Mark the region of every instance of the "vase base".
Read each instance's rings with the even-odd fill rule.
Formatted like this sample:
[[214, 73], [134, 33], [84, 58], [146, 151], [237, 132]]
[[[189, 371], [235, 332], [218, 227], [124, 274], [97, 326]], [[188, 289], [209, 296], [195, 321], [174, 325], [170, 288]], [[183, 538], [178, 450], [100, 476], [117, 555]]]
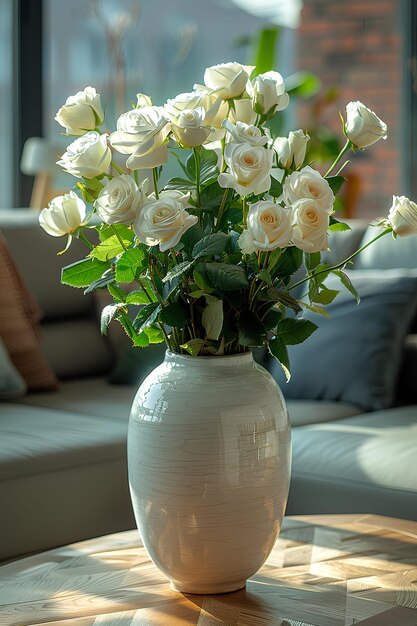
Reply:
[[170, 587], [175, 591], [186, 594], [206, 595], [210, 595], [226, 593], [230, 593], [245, 588], [246, 584], [246, 580], [244, 579], [222, 584], [201, 584], [203, 585], [183, 584], [178, 581], [170, 581]]

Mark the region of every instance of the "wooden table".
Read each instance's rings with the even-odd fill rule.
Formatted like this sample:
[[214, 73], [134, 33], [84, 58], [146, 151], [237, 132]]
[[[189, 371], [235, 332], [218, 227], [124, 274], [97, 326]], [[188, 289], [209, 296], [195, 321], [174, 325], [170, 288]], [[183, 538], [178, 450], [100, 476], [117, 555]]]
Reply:
[[261, 570], [248, 583], [246, 589], [228, 594], [212, 596], [185, 595], [172, 591], [167, 582], [150, 561], [139, 543], [137, 531], [125, 532], [75, 544], [14, 562], [0, 568], [0, 622], [2, 626], [46, 624], [50, 626], [187, 626], [348, 626], [353, 624], [364, 626], [417, 626], [417, 523], [369, 515], [288, 517], [272, 554]]

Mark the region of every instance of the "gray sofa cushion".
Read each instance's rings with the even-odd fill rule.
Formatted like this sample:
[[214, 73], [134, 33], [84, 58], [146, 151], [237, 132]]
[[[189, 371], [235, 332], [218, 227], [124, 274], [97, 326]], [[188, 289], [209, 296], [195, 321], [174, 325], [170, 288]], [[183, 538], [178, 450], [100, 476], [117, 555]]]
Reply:
[[[371, 245], [358, 255], [355, 264], [355, 268], [360, 269], [377, 269], [408, 268], [412, 269], [417, 267], [417, 235], [395, 238], [388, 234], [379, 240], [376, 245]], [[369, 226], [364, 234], [361, 246], [373, 239], [378, 233], [380, 229]]]
[[353, 417], [324, 424], [305, 426], [293, 430], [293, 465], [288, 514], [372, 512], [417, 520], [417, 474], [416, 470], [417, 448], [417, 406], [410, 406]]
[[7, 511], [7, 515], [2, 515], [0, 522], [0, 559], [71, 542], [83, 537], [113, 532], [133, 525], [128, 488], [126, 465], [126, 445], [127, 419], [125, 415], [120, 419], [103, 419], [84, 414], [49, 408], [15, 404], [2, 404], [0, 427], [1, 452], [0, 499], [3, 512]]
[[136, 386], [118, 385], [109, 385], [104, 378], [86, 378], [65, 381], [61, 384], [59, 392], [53, 394], [43, 393], [30, 394], [18, 400], [19, 404], [46, 408], [67, 413], [69, 420], [73, 413], [95, 416], [103, 420], [109, 419], [127, 422], [134, 396], [137, 390]]
[[57, 320], [51, 321], [43, 326], [43, 349], [49, 363], [56, 374], [61, 380], [74, 377], [89, 376], [95, 376], [107, 373], [113, 362], [113, 354], [109, 343], [100, 333], [99, 324], [96, 319], [86, 317], [67, 320]]
[[[412, 270], [387, 270], [383, 272], [368, 270], [352, 270], [350, 275], [362, 298], [359, 306], [345, 289], [328, 308], [331, 320], [308, 312], [303, 316], [319, 325], [318, 330], [303, 344], [289, 348], [292, 377], [287, 385], [284, 380], [279, 364], [271, 365], [272, 371], [281, 384], [284, 395], [288, 398], [340, 401], [367, 410], [374, 410], [391, 407], [394, 402], [396, 383], [401, 365], [404, 340], [417, 309], [417, 272]], [[329, 288], [340, 289], [340, 281], [334, 275], [325, 282]]]

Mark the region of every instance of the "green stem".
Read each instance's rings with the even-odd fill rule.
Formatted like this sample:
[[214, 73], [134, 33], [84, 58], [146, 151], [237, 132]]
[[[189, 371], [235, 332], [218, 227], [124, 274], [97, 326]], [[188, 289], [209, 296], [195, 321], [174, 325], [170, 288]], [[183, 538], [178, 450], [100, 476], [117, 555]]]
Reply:
[[94, 248], [94, 246], [88, 239], [80, 229], [79, 234], [79, 239], [81, 239], [92, 251]]
[[223, 213], [227, 198], [229, 190], [229, 188], [226, 188], [224, 192], [220, 207], [219, 208], [218, 214], [217, 217], [216, 230], [219, 224]]
[[201, 208], [200, 182], [200, 169], [201, 163], [200, 154], [197, 148], [194, 147], [193, 150], [195, 164], [196, 174], [196, 186], [197, 204], [197, 208]]
[[153, 301], [144, 285], [141, 280], [142, 279], [138, 278], [137, 281], [142, 290], [145, 294], [148, 299], [148, 300], [150, 303], [153, 302]]
[[139, 186], [138, 171], [139, 170], [134, 170], [133, 173], [135, 182], [137, 186]]
[[327, 177], [331, 172], [345, 153], [350, 149], [351, 145], [351, 143], [349, 139], [348, 138], [345, 144], [330, 167], [324, 176], [325, 177]]
[[120, 174], [123, 175], [124, 173], [117, 165], [114, 161], [111, 161], [111, 164], [114, 169]]
[[172, 347], [168, 336], [165, 330], [164, 325], [160, 322], [158, 322], [158, 325], [162, 333], [163, 333], [166, 344], [169, 350], [172, 351]]
[[111, 226], [113, 231], [124, 251], [128, 250], [127, 249], [124, 242], [120, 236], [115, 225], [112, 224]]
[[315, 273], [309, 274], [303, 279], [292, 285], [287, 289], [288, 292], [311, 279], [316, 277], [324, 273], [328, 273], [334, 270], [339, 269], [343, 267], [352, 260], [360, 253], [372, 244], [387, 234], [392, 232], [392, 227], [386, 229], [371, 240], [348, 257], [343, 261], [337, 264], [319, 271]]
[[153, 178], [155, 197], [157, 199], [159, 199], [158, 182], [158, 176], [157, 169], [156, 167], [152, 169], [153, 173]]
[[247, 202], [245, 195], [242, 199], [243, 201], [243, 222], [246, 226], [248, 213]]

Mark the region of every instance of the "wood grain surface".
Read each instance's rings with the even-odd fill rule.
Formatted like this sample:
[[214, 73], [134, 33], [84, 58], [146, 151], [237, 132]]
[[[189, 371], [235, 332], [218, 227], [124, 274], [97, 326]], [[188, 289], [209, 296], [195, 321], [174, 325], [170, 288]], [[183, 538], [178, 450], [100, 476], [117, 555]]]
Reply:
[[246, 589], [228, 594], [212, 596], [186, 595], [175, 592], [151, 562], [140, 543], [137, 531], [129, 531], [71, 545], [5, 565], [0, 568], [0, 626], [24, 626], [46, 624], [50, 626], [348, 626], [417, 626], [417, 523], [370, 515], [344, 515], [340, 516], [314, 516], [286, 518], [281, 534], [268, 560], [259, 572], [248, 581]]

